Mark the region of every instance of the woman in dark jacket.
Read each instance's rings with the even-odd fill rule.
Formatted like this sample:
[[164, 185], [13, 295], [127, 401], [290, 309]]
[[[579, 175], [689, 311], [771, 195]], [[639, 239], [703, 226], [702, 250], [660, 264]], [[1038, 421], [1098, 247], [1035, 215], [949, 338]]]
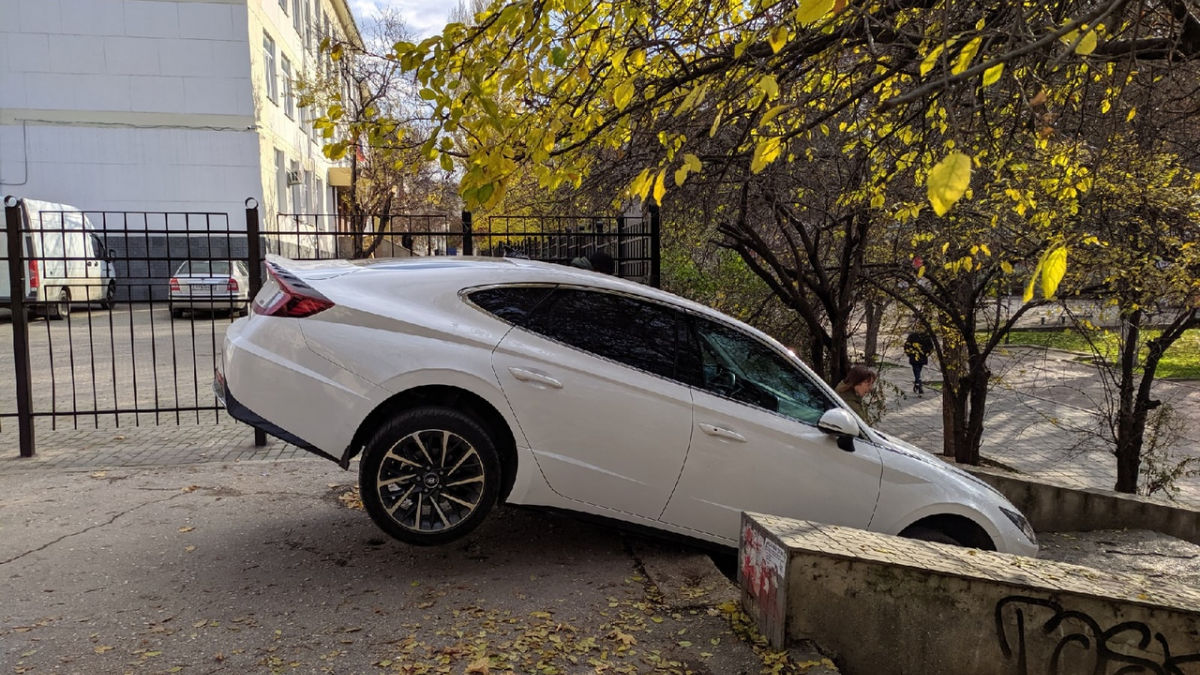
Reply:
[[866, 422], [870, 424], [863, 398], [871, 390], [877, 379], [877, 372], [863, 365], [856, 365], [851, 367], [844, 379], [835, 387], [835, 391], [849, 406], [856, 414]]

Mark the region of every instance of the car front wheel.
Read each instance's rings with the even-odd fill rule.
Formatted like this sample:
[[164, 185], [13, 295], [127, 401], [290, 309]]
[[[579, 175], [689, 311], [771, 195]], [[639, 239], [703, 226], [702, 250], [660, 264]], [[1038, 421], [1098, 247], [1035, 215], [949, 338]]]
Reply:
[[360, 465], [360, 490], [364, 506], [376, 524], [393, 537], [410, 544], [436, 546], [462, 537], [479, 525], [496, 503], [501, 480], [498, 453], [488, 433], [475, 419], [457, 410], [438, 407], [423, 407], [401, 413], [380, 427], [366, 445]]

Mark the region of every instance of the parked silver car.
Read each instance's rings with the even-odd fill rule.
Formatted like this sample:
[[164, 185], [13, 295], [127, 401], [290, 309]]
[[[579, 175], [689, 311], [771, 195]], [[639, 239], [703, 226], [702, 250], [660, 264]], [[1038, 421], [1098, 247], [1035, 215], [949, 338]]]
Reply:
[[249, 272], [245, 261], [193, 260], [183, 263], [169, 281], [171, 318], [179, 318], [189, 311], [193, 313], [200, 311], [209, 313], [222, 312], [245, 314], [247, 310], [249, 285]]

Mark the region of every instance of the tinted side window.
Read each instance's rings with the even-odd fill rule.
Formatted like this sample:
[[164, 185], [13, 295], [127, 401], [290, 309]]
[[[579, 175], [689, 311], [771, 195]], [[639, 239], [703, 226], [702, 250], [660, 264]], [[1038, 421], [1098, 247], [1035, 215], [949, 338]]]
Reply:
[[815, 424], [826, 410], [837, 407], [826, 395], [823, 390], [802, 371], [772, 349], [751, 336], [724, 325], [694, 316], [697, 342], [700, 350], [702, 388], [713, 393], [779, 413], [803, 422]]
[[551, 293], [552, 287], [511, 286], [486, 289], [473, 292], [467, 296], [478, 306], [504, 320], [520, 325], [537, 305]]
[[526, 327], [541, 334], [588, 352], [661, 376], [675, 379], [675, 346], [682, 319], [679, 312], [666, 307], [620, 295], [575, 289], [561, 289], [556, 292], [549, 305], [538, 311]]

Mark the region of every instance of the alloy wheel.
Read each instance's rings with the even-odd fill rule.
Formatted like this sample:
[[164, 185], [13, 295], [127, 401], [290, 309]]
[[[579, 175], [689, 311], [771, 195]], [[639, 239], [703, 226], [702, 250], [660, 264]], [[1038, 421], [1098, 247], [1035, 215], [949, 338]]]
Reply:
[[382, 506], [391, 520], [404, 529], [421, 533], [444, 531], [455, 527], [478, 509], [483, 501], [487, 478], [483, 461], [475, 447], [463, 437], [448, 430], [428, 429], [407, 434], [392, 445], [383, 456], [377, 472], [376, 488]]

